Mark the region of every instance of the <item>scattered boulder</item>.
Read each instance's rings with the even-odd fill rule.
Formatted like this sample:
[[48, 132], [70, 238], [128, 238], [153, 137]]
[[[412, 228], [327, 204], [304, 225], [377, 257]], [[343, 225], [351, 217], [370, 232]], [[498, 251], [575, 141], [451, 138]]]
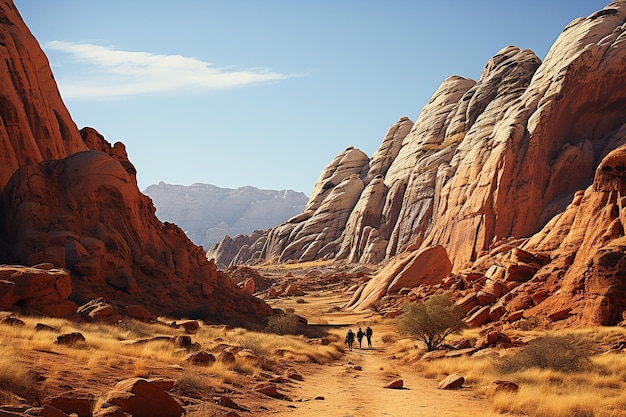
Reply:
[[181, 405], [157, 384], [153, 383], [141, 378], [134, 378], [121, 381], [104, 398], [105, 402], [119, 407], [125, 412], [129, 414], [133, 417], [179, 417], [184, 414], [184, 410]]
[[274, 384], [271, 383], [267, 384], [261, 384], [257, 385], [254, 389], [254, 391], [268, 396], [274, 398], [278, 398], [279, 394], [277, 390], [277, 386]]
[[123, 316], [117, 313], [111, 304], [104, 301], [103, 298], [96, 298], [83, 305], [78, 308], [77, 312], [85, 321], [92, 322], [117, 323], [123, 319]]
[[465, 319], [466, 322], [469, 327], [479, 327], [489, 322], [490, 318], [490, 306], [485, 306], [476, 311], [472, 315]]
[[447, 390], [455, 389], [461, 387], [465, 381], [464, 377], [457, 374], [451, 374], [441, 381], [440, 381], [438, 385], [438, 389]]
[[0, 324], [8, 326], [16, 326], [21, 327], [25, 326], [25, 322], [22, 320], [18, 318], [12, 316], [8, 316], [0, 320]]
[[487, 396], [492, 396], [500, 392], [505, 392], [514, 393], [519, 390], [519, 385], [511, 381], [501, 380], [496, 380], [491, 383], [488, 387], [485, 392]]
[[394, 389], [402, 389], [403, 387], [403, 380], [399, 379], [392, 382], [383, 387], [383, 388]]
[[304, 379], [304, 377], [299, 373], [294, 370], [289, 370], [287, 373], [287, 378], [294, 380], [301, 381], [305, 380]]
[[195, 365], [202, 365], [206, 366], [216, 362], [216, 358], [213, 354], [204, 351], [200, 351], [192, 354], [185, 360]]
[[196, 320], [188, 320], [177, 323], [177, 325], [183, 328], [186, 333], [191, 334], [195, 334], [199, 330], [200, 326], [199, 322]]
[[67, 414], [75, 414], [79, 417], [91, 417], [96, 400], [94, 395], [90, 393], [81, 391], [71, 391], [55, 397], [47, 399], [43, 402], [44, 406], [48, 405]]
[[230, 398], [226, 396], [222, 396], [217, 399], [217, 403], [225, 407], [237, 410], [244, 411], [249, 411], [248, 409], [240, 405]]
[[[18, 305], [42, 312], [44, 314], [59, 317], [68, 317], [76, 311], [76, 304], [67, 300], [72, 292], [72, 282], [69, 271], [62, 269], [50, 268], [48, 269], [15, 265], [0, 265], [0, 309], [11, 309]], [[66, 308], [58, 308], [59, 304]]]
[[187, 335], [179, 335], [174, 337], [172, 341], [174, 344], [176, 346], [183, 349], [189, 350], [191, 349], [193, 345], [191, 336]]
[[56, 343], [60, 345], [71, 346], [81, 346], [86, 344], [86, 340], [82, 333], [78, 332], [74, 332], [70, 333], [64, 334], [57, 336]]

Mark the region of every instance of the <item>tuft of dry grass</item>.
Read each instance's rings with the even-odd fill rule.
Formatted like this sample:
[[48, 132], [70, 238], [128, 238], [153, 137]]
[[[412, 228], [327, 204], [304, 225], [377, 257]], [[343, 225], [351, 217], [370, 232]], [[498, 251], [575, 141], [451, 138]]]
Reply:
[[223, 414], [216, 405], [215, 403], [203, 402], [198, 405], [190, 407], [187, 411], [186, 416], [189, 417], [213, 417], [222, 416]]
[[3, 346], [2, 356], [0, 356], [0, 390], [10, 392], [25, 397], [32, 389], [34, 381], [33, 376], [24, 365], [21, 361], [19, 353], [10, 346]]

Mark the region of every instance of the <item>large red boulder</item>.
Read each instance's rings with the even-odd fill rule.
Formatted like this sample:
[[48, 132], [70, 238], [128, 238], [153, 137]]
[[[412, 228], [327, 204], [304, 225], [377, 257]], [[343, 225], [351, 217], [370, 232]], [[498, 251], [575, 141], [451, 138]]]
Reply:
[[125, 412], [129, 414], [133, 417], [180, 417], [184, 412], [182, 406], [170, 395], [157, 384], [141, 378], [135, 378], [122, 381], [117, 384], [112, 391], [107, 394], [104, 399], [106, 403], [119, 407]]

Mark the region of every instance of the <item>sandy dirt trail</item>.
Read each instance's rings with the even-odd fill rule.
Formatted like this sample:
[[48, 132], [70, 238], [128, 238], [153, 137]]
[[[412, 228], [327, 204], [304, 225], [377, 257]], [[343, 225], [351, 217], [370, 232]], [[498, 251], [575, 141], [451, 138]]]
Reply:
[[[379, 337], [391, 329], [386, 326], [374, 324], [373, 349], [359, 349], [355, 339], [356, 348], [351, 351], [346, 350], [344, 357], [335, 363], [324, 365], [307, 364], [298, 370], [304, 375], [304, 381], [291, 388], [288, 394], [292, 401], [279, 411], [275, 411], [272, 415], [314, 416], [335, 417], [358, 417], [391, 416], [396, 417], [425, 416], [460, 417], [493, 415], [489, 404], [474, 389], [444, 390], [437, 389], [438, 380], [425, 378], [408, 366], [400, 364], [389, 355]], [[336, 332], [343, 334], [351, 327], [355, 333], [359, 326], [365, 327], [373, 315], [369, 313], [354, 313], [342, 311], [338, 313], [316, 315], [315, 305], [307, 304], [309, 317], [337, 326]], [[396, 379], [403, 379], [403, 389], [388, 389], [383, 387]], [[316, 301], [323, 305], [333, 304], [332, 296], [328, 298], [321, 296]], [[367, 345], [363, 338], [363, 346]]]
[[[346, 353], [344, 362], [337, 364], [312, 367], [304, 372], [306, 380], [291, 392], [292, 398], [300, 398], [303, 402], [295, 402], [295, 408], [288, 408], [282, 415], [313, 416], [365, 416], [396, 416], [400, 417], [417, 416], [431, 416], [435, 415], [449, 417], [475, 415], [484, 415], [485, 408], [489, 408], [482, 399], [478, 398], [474, 392], [465, 390], [445, 391], [437, 389], [437, 381], [421, 377], [409, 369], [405, 370], [396, 368], [386, 356], [384, 349], [357, 349]], [[403, 379], [404, 389], [388, 389], [382, 388], [394, 379]], [[353, 369], [359, 365], [361, 370]]]

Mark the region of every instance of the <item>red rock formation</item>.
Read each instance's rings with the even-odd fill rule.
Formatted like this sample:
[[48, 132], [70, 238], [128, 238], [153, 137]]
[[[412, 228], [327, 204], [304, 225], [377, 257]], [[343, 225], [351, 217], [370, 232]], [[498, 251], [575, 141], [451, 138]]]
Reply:
[[45, 56], [11, 1], [0, 1], [0, 53], [3, 59], [0, 68], [0, 150], [3, 160], [0, 170], [0, 237], [0, 260], [30, 265], [47, 262], [70, 271], [72, 279], [70, 299], [79, 304], [101, 297], [122, 312], [125, 305], [142, 305], [152, 313], [202, 318], [215, 321], [257, 321], [273, 313], [265, 303], [240, 290], [206, 258], [201, 248], [192, 244], [176, 225], [159, 223], [150, 199], [140, 193], [135, 178], [135, 167], [129, 162], [123, 143], [111, 145], [93, 129], [87, 128], [79, 132], [62, 102]]
[[[411, 244], [444, 245], [456, 271], [467, 267], [495, 242], [510, 237], [526, 237], [540, 230], [550, 218], [564, 209], [576, 191], [590, 184], [601, 153], [616, 146], [606, 135], [626, 122], [626, 114], [623, 110], [626, 92], [622, 82], [626, 74], [623, 64], [626, 48], [620, 37], [626, 8], [623, 3], [616, 3], [589, 17], [574, 21], [563, 31], [543, 63], [530, 51], [512, 47], [504, 48], [489, 61], [478, 82], [452, 76], [442, 84], [409, 132], [405, 126], [411, 122], [404, 118], [391, 128], [380, 149], [385, 158], [374, 157], [371, 161], [352, 148], [338, 156], [320, 177], [305, 212], [271, 231], [260, 255], [262, 259], [299, 260], [328, 257], [356, 262], [378, 262], [403, 252]], [[356, 202], [352, 195], [334, 203], [326, 200], [349, 175], [358, 176], [364, 187]], [[313, 219], [312, 212], [326, 203], [325, 213], [352, 208], [351, 216]]]
[[[615, 323], [621, 320], [626, 304], [621, 295], [625, 289], [619, 278], [626, 273], [621, 254], [624, 250], [620, 186], [621, 152], [609, 153], [626, 142], [625, 31], [626, 3], [615, 2], [591, 16], [575, 20], [565, 28], [542, 63], [531, 51], [507, 46], [489, 61], [478, 81], [454, 77], [445, 80], [407, 134], [401, 127], [406, 119], [393, 126], [381, 147], [389, 158], [358, 159], [349, 174], [361, 180], [364, 186], [356, 201], [351, 193], [342, 207], [353, 206], [351, 214], [328, 222], [320, 216], [313, 229], [311, 212], [307, 212], [270, 231], [260, 259], [300, 260], [318, 258], [345, 259], [352, 262], [379, 262], [396, 256], [412, 246], [427, 248], [442, 245], [452, 263], [453, 278], [448, 284], [474, 292], [478, 305], [467, 313], [486, 321], [518, 319], [522, 310], [569, 323]], [[325, 203], [339, 183], [326, 180], [328, 173], [340, 172], [345, 152], [330, 165], [318, 182], [310, 204]], [[577, 193], [591, 185], [598, 166], [594, 187], [583, 195]], [[324, 212], [331, 212], [341, 204], [328, 204]], [[307, 227], [310, 233], [305, 237], [297, 232]], [[378, 168], [383, 159], [386, 169]], [[343, 230], [329, 232], [330, 227]]]
[[367, 309], [386, 295], [397, 293], [400, 289], [417, 287], [421, 285], [428, 286], [440, 284], [451, 271], [452, 266], [444, 248], [440, 246], [434, 246], [423, 250], [409, 251], [397, 256], [388, 264], [362, 288], [346, 306], [351, 309], [360, 310]]
[[[540, 315], [563, 321], [561, 325], [586, 324], [613, 325], [623, 321], [626, 308], [626, 240], [624, 233], [626, 214], [623, 209], [626, 200], [623, 194], [626, 190], [626, 146], [622, 146], [607, 155], [598, 167], [593, 185], [577, 197], [571, 205], [524, 245], [527, 250], [549, 254], [552, 261], [537, 272], [527, 286], [526, 293], [536, 294], [541, 291], [545, 297], [526, 311], [525, 316]], [[626, 141], [626, 130], [617, 135]]]
[[0, 53], [3, 58], [0, 65], [0, 153], [2, 160], [0, 167], [0, 190], [4, 187], [15, 170], [20, 166], [37, 163], [47, 159], [55, 159], [62, 158], [76, 152], [88, 149], [83, 141], [62, 100], [51, 72], [47, 58], [23, 21], [12, 0], [2, 0], [0, 4]]

